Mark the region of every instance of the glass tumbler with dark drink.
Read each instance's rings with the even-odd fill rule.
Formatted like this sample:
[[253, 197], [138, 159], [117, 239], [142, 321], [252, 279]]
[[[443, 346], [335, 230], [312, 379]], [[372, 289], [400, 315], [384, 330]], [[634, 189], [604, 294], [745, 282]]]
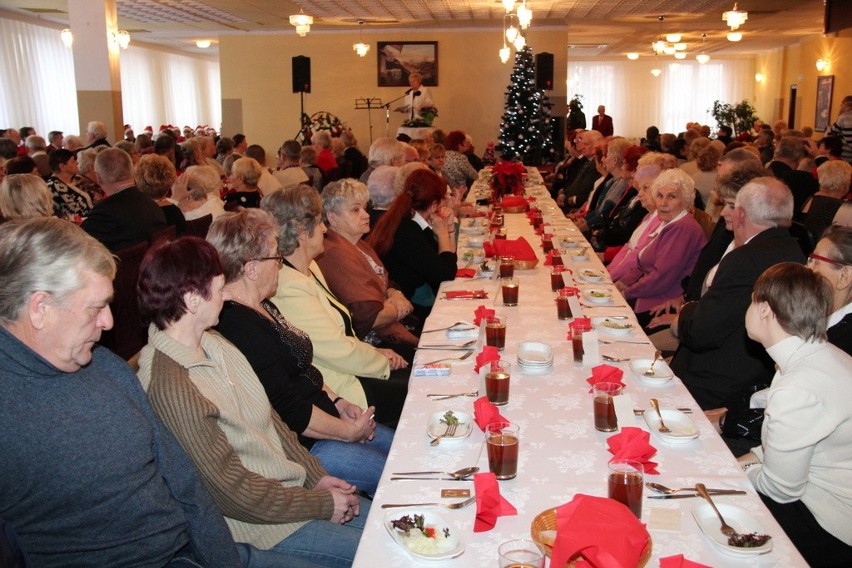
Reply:
[[486, 426], [486, 437], [489, 468], [499, 481], [516, 478], [519, 450], [519, 426], [506, 422], [492, 422]]
[[595, 384], [592, 388], [594, 420], [596, 430], [604, 432], [611, 432], [617, 430], [618, 426], [614, 404], [613, 397], [622, 394], [622, 385], [618, 383], [608, 383], [604, 382]]
[[556, 292], [563, 288], [565, 284], [562, 272], [565, 270], [562, 266], [553, 266], [551, 270], [550, 277], [552, 291]]
[[496, 314], [492, 316], [485, 317], [486, 325], [486, 345], [495, 347], [501, 350], [505, 347], [507, 323], [508, 317], [503, 314]]
[[509, 399], [511, 362], [506, 360], [500, 360], [489, 362], [485, 376], [486, 395], [488, 400], [493, 404], [498, 406], [507, 404]]
[[512, 278], [514, 275], [514, 256], [501, 256], [499, 264], [499, 278]]
[[608, 497], [620, 502], [629, 508], [636, 517], [641, 519], [643, 488], [643, 476], [644, 472], [642, 464], [636, 461], [620, 459], [614, 459], [609, 462], [608, 485]]
[[[569, 325], [571, 333], [571, 337], [574, 362], [582, 364], [584, 355], [583, 336], [584, 333], [591, 330], [591, 324], [576, 320]], [[583, 318], [577, 318], [581, 320]]]
[[507, 278], [502, 280], [501, 285], [501, 289], [504, 306], [518, 306], [519, 290], [519, 284], [517, 279], [513, 278]]
[[545, 254], [554, 249], [552, 239], [553, 235], [548, 233], [542, 234], [542, 247]]

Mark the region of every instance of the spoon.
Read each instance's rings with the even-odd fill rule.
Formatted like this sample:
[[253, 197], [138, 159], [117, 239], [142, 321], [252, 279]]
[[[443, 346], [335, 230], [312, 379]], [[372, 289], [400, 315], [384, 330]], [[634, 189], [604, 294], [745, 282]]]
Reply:
[[650, 377], [655, 376], [654, 365], [661, 355], [661, 351], [657, 350], [654, 355], [654, 357], [648, 369], [644, 371], [644, 375]]
[[439, 474], [445, 474], [455, 479], [464, 479], [478, 472], [481, 468], [474, 466], [472, 467], [468, 467], [462, 468], [454, 472], [430, 471], [395, 472], [393, 475], [416, 475]]
[[[448, 327], [426, 330], [422, 331], [421, 333], [427, 333], [441, 331], [449, 330], [461, 325], [468, 324], [468, 322], [459, 321]], [[475, 329], [475, 327], [471, 326], [466, 327], [457, 329], [460, 331]]]
[[425, 344], [419, 347], [424, 348], [439, 348], [443, 347], [452, 348], [462, 348], [462, 349], [470, 347], [476, 343], [479, 339], [474, 339], [461, 344]]
[[664, 433], [670, 433], [671, 429], [665, 426], [661, 412], [659, 406], [658, 400], [652, 397], [650, 400], [652, 406], [655, 410], [658, 415], [660, 422], [660, 424], [658, 428], [659, 432]]
[[725, 522], [724, 518], [719, 511], [707, 491], [705, 485], [701, 483], [697, 483], [695, 487], [697, 493], [703, 497], [711, 506], [721, 522], [720, 531], [727, 536], [732, 536], [737, 534], [736, 530]]
[[[645, 485], [653, 491], [663, 494], [671, 495], [676, 493], [688, 491], [692, 493], [696, 491], [695, 487], [677, 488], [670, 488], [661, 484], [653, 482], [646, 482]], [[729, 492], [738, 492], [741, 490], [727, 489], [707, 489], [708, 493], [724, 495]]]

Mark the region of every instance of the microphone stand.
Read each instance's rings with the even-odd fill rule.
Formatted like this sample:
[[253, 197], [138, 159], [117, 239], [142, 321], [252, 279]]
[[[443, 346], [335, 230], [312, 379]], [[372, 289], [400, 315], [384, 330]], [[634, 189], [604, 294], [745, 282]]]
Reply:
[[391, 104], [402, 99], [406, 97], [407, 93], [404, 94], [382, 105], [385, 109], [386, 119], [386, 137], [389, 137], [390, 108]]

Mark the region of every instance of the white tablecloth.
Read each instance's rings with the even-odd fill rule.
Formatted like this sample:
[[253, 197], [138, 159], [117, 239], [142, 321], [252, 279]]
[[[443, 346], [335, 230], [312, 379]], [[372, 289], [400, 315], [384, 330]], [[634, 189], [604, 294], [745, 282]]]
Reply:
[[[460, 320], [472, 321], [474, 309], [481, 304], [510, 314], [505, 357], [513, 361], [509, 404], [500, 408], [501, 414], [521, 427], [518, 478], [500, 482], [501, 493], [519, 510], [516, 516], [500, 517], [494, 530], [474, 534], [475, 504], [460, 510], [435, 509], [461, 536], [467, 547], [462, 555], [439, 565], [490, 568], [496, 565], [496, 549], [502, 541], [530, 537], [530, 523], [540, 511], [569, 502], [577, 493], [606, 497], [607, 461], [612, 457], [606, 447], [607, 434], [595, 431], [592, 418], [592, 403], [585, 379], [591, 375], [590, 368], [574, 364], [570, 344], [566, 339], [567, 322], [557, 320], [549, 278], [537, 237], [523, 214], [507, 214], [505, 224], [510, 239], [523, 235], [538, 251], [541, 261], [536, 269], [514, 272], [520, 283], [520, 299], [518, 307], [502, 307], [495, 281], [459, 279], [445, 283], [440, 290], [485, 289], [490, 293], [487, 300], [438, 300], [424, 329], [446, 327]], [[646, 481], [657, 481], [671, 487], [687, 487], [703, 481], [708, 487], [746, 489], [749, 495], [717, 497], [716, 501], [742, 507], [773, 537], [773, 551], [761, 556], [735, 557], [720, 552], [703, 536], [691, 515], [691, 509], [704, 503], [703, 499], [643, 500], [642, 520], [647, 524], [653, 543], [653, 555], [647, 566], [658, 567], [658, 558], [678, 554], [710, 566], [802, 567], [807, 565], [760, 500], [742, 470], [683, 385], [676, 379], [664, 387], [646, 387], [632, 375], [626, 363], [609, 363], [625, 369], [624, 381], [635, 408], [649, 408], [649, 398], [656, 397], [664, 408], [689, 407], [695, 410], [690, 416], [700, 430], [699, 438], [684, 444], [668, 444], [652, 432], [651, 442], [658, 450], [659, 475], [646, 475]], [[412, 377], [405, 408], [356, 558], [354, 566], [393, 568], [436, 564], [414, 559], [392, 540], [382, 524], [389, 510], [380, 509], [381, 503], [408, 503], [440, 501], [441, 488], [473, 488], [473, 481], [390, 481], [391, 472], [423, 470], [453, 471], [473, 464], [488, 472], [483, 433], [475, 426], [468, 439], [430, 447], [425, 427], [432, 412], [447, 410], [472, 411], [472, 397], [435, 402], [425, 396], [431, 392], [461, 392], [481, 388], [472, 358], [454, 364], [451, 377]], [[555, 357], [553, 369], [542, 375], [523, 375], [516, 363], [516, 348], [521, 341], [542, 341], [552, 346]], [[601, 344], [601, 352], [614, 356], [653, 356], [651, 344]], [[460, 351], [418, 350], [418, 362], [460, 355]], [[631, 314], [628, 307], [589, 308], [588, 315]], [[593, 255], [587, 263], [566, 262], [569, 268], [604, 268]], [[579, 235], [565, 220], [554, 222], [556, 233]], [[446, 343], [444, 333], [426, 333], [420, 343]], [[540, 200], [543, 210], [554, 203], [548, 198]], [[634, 340], [647, 340], [640, 330], [632, 335]], [[640, 417], [634, 425], [648, 429]], [[617, 304], [624, 304], [616, 291]], [[533, 190], [540, 195], [544, 187]]]

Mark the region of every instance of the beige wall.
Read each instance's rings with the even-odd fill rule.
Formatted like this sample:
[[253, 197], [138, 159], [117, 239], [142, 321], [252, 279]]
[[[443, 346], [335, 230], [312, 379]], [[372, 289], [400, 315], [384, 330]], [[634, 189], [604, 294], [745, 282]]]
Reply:
[[[305, 95], [305, 112], [328, 111], [352, 127], [364, 152], [369, 146], [368, 110], [354, 110], [355, 98], [380, 97], [384, 103], [403, 94], [404, 88], [377, 87], [376, 41], [438, 41], [439, 85], [430, 89], [440, 114], [433, 126], [446, 130], [461, 129], [472, 135], [480, 153], [487, 142], [498, 138], [504, 97], [513, 63], [501, 64], [497, 51], [502, 46], [499, 29], [449, 31], [364, 33], [364, 41], [372, 46], [366, 58], [357, 57], [351, 45], [359, 39], [357, 33], [310, 33], [302, 39], [294, 34], [220, 37], [220, 62], [223, 100], [229, 103], [223, 107], [223, 134], [231, 135], [240, 130], [247, 135], [250, 143], [260, 143], [272, 156], [284, 140], [294, 137], [299, 129], [300, 95], [292, 92], [291, 57], [302, 54], [311, 58], [312, 93]], [[530, 29], [527, 40], [534, 53], [549, 52], [554, 54], [555, 90], [547, 93], [554, 102], [565, 102], [566, 45], [565, 32]], [[385, 136], [385, 113], [381, 109], [372, 111], [373, 139]], [[393, 136], [404, 118], [403, 114], [391, 112], [390, 131]]]

